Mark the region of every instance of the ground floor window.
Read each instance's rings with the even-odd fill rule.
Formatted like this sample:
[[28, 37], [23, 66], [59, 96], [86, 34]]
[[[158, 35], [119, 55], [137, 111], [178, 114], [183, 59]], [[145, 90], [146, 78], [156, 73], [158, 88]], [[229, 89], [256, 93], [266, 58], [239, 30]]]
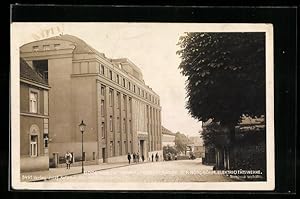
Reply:
[[38, 136], [36, 135], [31, 135], [30, 138], [30, 156], [32, 157], [36, 157], [38, 153]]

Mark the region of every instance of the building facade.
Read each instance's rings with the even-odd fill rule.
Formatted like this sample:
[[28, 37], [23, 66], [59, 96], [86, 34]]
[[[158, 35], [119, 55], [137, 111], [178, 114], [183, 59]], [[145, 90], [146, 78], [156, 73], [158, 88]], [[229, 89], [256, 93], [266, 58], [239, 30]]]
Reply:
[[71, 151], [75, 163], [81, 159], [81, 133], [78, 126], [82, 119], [87, 126], [84, 134], [83, 147], [84, 145], [83, 160], [97, 163], [126, 161], [127, 153], [135, 153], [144, 154], [146, 161], [151, 153], [158, 153], [162, 155], [161, 124], [161, 109], [159, 96], [144, 82], [142, 72], [136, 65], [126, 58], [118, 59], [109, 59], [104, 54], [97, 51], [80, 39], [70, 35], [62, 35], [26, 44], [21, 47], [21, 56], [30, 66], [38, 68], [48, 75], [48, 81], [51, 88], [49, 107], [51, 118], [51, 133], [49, 137], [49, 149], [51, 158], [57, 164], [67, 151]]
[[35, 69], [30, 67], [23, 59], [20, 59], [20, 168], [22, 172], [30, 171], [45, 170], [49, 169], [48, 143], [49, 125], [49, 109], [48, 105], [49, 87], [46, 79], [39, 73]]
[[162, 127], [162, 145], [165, 146], [175, 146], [175, 138], [176, 134], [172, 132], [168, 129], [163, 126]]

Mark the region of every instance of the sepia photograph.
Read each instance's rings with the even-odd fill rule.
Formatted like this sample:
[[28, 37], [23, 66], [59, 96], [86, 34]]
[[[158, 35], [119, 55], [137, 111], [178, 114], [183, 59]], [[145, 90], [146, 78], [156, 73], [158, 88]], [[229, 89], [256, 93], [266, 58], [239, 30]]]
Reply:
[[11, 26], [11, 144], [11, 153], [10, 172], [13, 189], [22, 190], [194, 190], [198, 191], [215, 190], [275, 190], [274, 137], [273, 24], [223, 23], [122, 23], [110, 22], [46, 23], [13, 22]]

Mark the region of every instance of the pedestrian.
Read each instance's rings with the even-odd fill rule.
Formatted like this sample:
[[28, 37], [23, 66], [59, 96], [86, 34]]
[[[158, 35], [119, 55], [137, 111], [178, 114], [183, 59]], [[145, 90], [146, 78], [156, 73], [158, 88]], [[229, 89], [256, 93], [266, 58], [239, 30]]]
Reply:
[[158, 161], [159, 157], [157, 152], [155, 156], [156, 161]]
[[142, 155], [142, 160], [144, 163], [144, 155]]
[[152, 155], [152, 161], [153, 163], [154, 156], [153, 152]]
[[136, 157], [137, 159], [137, 163], [139, 163], [139, 157], [140, 159], [139, 154], [138, 152]]
[[68, 151], [65, 155], [65, 157], [67, 169], [70, 169], [70, 165], [72, 160], [72, 154]]
[[128, 159], [130, 165], [131, 160], [131, 156], [129, 152], [128, 155]]
[[137, 154], [133, 153], [133, 162], [136, 163], [136, 155]]

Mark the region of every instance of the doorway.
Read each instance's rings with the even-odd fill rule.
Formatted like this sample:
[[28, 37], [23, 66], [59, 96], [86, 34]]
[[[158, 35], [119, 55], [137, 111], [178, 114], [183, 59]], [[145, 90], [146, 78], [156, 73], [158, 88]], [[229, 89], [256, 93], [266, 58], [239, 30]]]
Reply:
[[102, 148], [102, 155], [103, 163], [107, 162], [104, 160], [106, 159], [105, 154], [105, 148]]
[[144, 152], [144, 140], [140, 140], [140, 152], [141, 156], [144, 155], [145, 157]]

